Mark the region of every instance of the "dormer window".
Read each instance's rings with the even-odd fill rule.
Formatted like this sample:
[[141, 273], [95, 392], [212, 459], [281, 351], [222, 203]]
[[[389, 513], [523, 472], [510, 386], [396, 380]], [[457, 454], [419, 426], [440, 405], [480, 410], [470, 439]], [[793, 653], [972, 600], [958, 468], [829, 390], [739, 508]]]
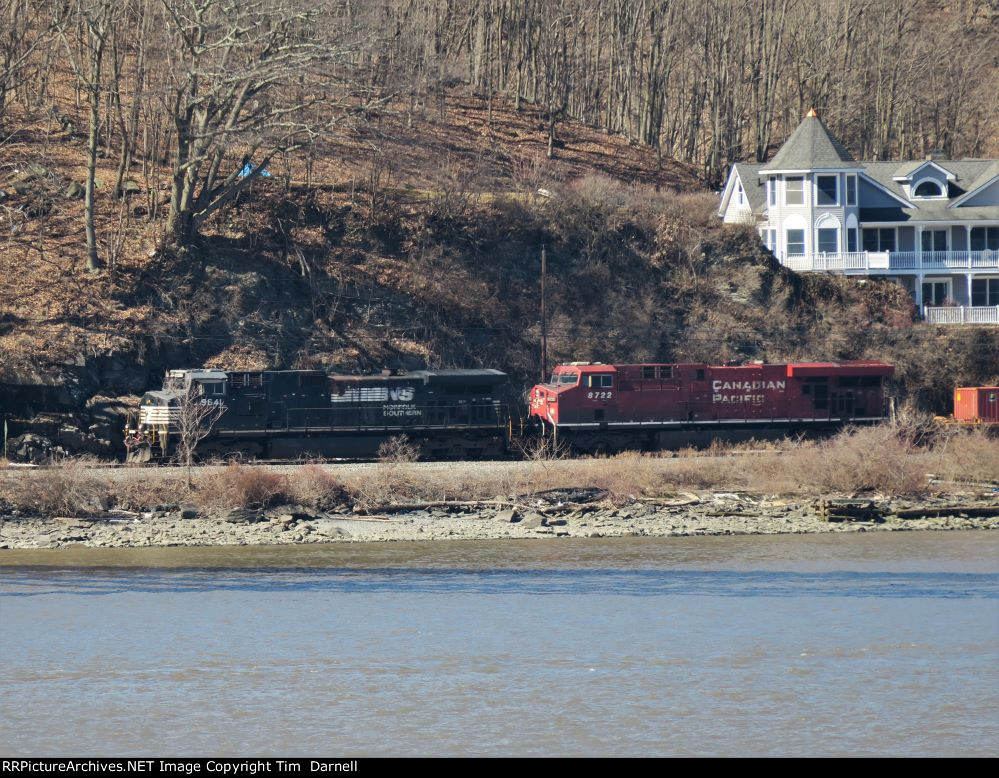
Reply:
[[931, 180], [924, 180], [914, 188], [912, 197], [917, 198], [941, 198], [945, 196], [943, 188], [938, 182]]

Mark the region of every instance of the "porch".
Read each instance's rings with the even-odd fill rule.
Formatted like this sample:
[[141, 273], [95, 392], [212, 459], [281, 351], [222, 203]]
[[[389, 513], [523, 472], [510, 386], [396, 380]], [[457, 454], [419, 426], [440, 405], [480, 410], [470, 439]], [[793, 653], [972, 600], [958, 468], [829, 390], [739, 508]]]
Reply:
[[778, 254], [778, 260], [787, 267], [798, 272], [827, 272], [862, 275], [895, 274], [900, 272], [918, 274], [922, 271], [999, 270], [999, 250], [986, 249], [977, 251], [959, 250], [935, 251], [869, 251], [805, 254]]
[[972, 306], [928, 307], [924, 309], [926, 322], [933, 324], [976, 324], [980, 325], [991, 324], [999, 325], [999, 305], [994, 306]]

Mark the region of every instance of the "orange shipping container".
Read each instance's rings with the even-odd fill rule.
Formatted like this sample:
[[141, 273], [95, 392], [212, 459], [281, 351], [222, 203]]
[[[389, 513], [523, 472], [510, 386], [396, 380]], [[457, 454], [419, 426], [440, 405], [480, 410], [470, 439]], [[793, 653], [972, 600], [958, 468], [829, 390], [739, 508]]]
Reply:
[[991, 387], [960, 387], [955, 389], [954, 400], [954, 416], [958, 421], [999, 423], [999, 387], [993, 386]]

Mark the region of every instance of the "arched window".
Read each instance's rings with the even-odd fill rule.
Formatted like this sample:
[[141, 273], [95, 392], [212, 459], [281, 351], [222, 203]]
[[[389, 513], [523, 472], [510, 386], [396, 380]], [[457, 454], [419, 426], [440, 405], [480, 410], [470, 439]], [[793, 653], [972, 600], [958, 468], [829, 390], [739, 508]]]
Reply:
[[830, 214], [825, 214], [816, 221], [815, 245], [819, 253], [827, 254], [830, 253], [838, 253], [840, 249], [840, 222], [836, 217]]
[[913, 197], [922, 198], [943, 197], [944, 193], [942, 186], [937, 182], [932, 180], [924, 180], [917, 185], [913, 191]]

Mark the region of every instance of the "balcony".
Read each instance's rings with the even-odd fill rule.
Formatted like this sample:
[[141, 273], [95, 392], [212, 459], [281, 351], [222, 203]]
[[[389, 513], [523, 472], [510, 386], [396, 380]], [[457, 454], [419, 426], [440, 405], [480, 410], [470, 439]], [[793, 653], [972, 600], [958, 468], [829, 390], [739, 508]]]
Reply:
[[925, 307], [925, 320], [930, 324], [999, 324], [999, 306], [954, 306], [950, 307]]
[[848, 274], [914, 274], [927, 271], [958, 271], [999, 270], [999, 250], [983, 250], [979, 251], [923, 251], [822, 253], [811, 255], [777, 255], [780, 263], [798, 272], [828, 272]]

